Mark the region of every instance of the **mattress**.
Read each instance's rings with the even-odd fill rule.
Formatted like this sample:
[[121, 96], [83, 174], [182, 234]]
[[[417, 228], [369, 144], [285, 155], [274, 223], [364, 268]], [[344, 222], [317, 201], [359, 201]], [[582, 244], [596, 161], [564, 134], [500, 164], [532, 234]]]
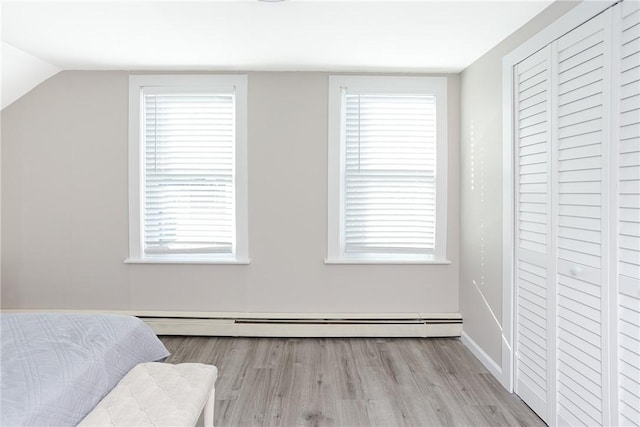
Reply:
[[76, 426], [118, 382], [132, 368], [139, 363], [162, 360], [170, 354], [148, 326], [135, 317], [116, 315], [62, 314], [0, 314], [1, 344], [0, 357], [2, 390], [0, 412], [0, 426], [40, 425], [45, 426]]

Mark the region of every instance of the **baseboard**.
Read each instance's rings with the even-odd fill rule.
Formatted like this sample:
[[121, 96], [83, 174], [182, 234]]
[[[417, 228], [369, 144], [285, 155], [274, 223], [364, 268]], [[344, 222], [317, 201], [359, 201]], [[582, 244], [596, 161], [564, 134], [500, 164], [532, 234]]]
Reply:
[[461, 340], [465, 345], [472, 353], [485, 367], [501, 384], [503, 380], [502, 375], [502, 369], [493, 359], [489, 357], [483, 349], [472, 339], [463, 331], [461, 334]]
[[102, 310], [98, 311], [82, 310], [1, 310], [5, 312], [42, 312], [111, 313], [133, 315], [139, 317], [159, 335], [182, 335], [248, 337], [425, 337], [460, 337], [462, 330], [462, 316], [458, 313], [258, 313], [234, 312], [191, 312], [169, 311], [138, 311]]

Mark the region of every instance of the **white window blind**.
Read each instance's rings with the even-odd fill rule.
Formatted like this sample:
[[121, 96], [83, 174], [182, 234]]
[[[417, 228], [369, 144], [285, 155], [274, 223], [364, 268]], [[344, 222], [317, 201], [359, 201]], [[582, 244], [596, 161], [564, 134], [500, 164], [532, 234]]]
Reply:
[[233, 254], [235, 234], [234, 171], [235, 111], [233, 93], [212, 93], [157, 91], [151, 89], [143, 91], [143, 146], [143, 251], [145, 256], [169, 254]]
[[350, 93], [348, 88], [343, 88], [344, 175], [343, 242], [345, 253], [428, 254], [434, 253], [436, 217], [436, 97], [430, 94]]

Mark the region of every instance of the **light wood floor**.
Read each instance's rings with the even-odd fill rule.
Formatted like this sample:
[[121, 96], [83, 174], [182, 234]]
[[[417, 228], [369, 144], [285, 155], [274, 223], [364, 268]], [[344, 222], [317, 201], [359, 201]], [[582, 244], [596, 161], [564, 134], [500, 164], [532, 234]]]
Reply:
[[229, 426], [458, 426], [544, 426], [543, 422], [516, 396], [506, 392], [458, 339], [305, 339], [160, 337], [172, 354], [167, 361], [171, 363], [194, 362], [214, 364], [220, 369], [216, 387], [215, 422], [216, 427]]

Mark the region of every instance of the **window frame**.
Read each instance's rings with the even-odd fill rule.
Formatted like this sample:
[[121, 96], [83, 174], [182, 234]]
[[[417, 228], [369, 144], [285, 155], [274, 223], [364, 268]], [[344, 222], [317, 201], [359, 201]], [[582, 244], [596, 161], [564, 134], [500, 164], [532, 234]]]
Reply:
[[[328, 95], [328, 194], [327, 253], [325, 264], [450, 264], [446, 257], [447, 211], [447, 168], [448, 164], [447, 123], [447, 77], [373, 76], [329, 76]], [[345, 150], [346, 146], [344, 137], [345, 125], [343, 118], [343, 94], [341, 90], [346, 87], [352, 93], [425, 94], [434, 95], [436, 99], [436, 186], [435, 241], [433, 254], [372, 253], [345, 253], [344, 248], [344, 210]]]
[[[129, 257], [125, 259], [125, 263], [222, 264], [249, 264], [248, 235], [247, 118], [247, 95], [248, 79], [246, 75], [129, 75], [129, 126], [128, 151], [129, 223]], [[167, 254], [150, 256], [144, 254], [143, 229], [144, 165], [144, 141], [142, 125], [144, 101], [143, 103], [144, 88], [173, 88], [190, 92], [209, 91], [233, 92], [235, 100], [235, 155], [234, 162], [235, 236], [232, 254]]]

